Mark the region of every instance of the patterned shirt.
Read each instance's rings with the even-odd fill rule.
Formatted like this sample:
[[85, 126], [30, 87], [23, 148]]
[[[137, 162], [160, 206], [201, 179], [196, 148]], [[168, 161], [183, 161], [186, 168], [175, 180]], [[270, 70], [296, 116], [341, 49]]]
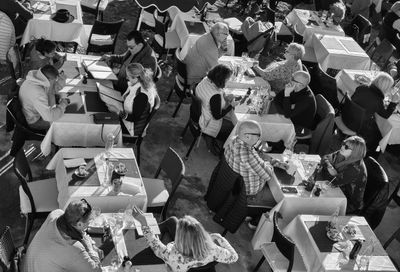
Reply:
[[264, 80], [269, 82], [273, 91], [278, 92], [284, 89], [286, 84], [290, 82], [293, 73], [297, 71], [302, 70], [302, 64], [300, 60], [296, 61], [289, 61], [285, 60], [281, 61], [272, 63], [263, 70], [265, 72], [261, 75]]
[[203, 266], [211, 262], [216, 261], [222, 263], [232, 263], [238, 261], [238, 255], [234, 249], [225, 238], [221, 237], [217, 240], [219, 245], [213, 244], [211, 250], [206, 258], [202, 260], [197, 260], [193, 258], [184, 256], [179, 252], [175, 246], [174, 242], [169, 243], [166, 245], [161, 242], [152, 232], [148, 226], [144, 226], [142, 227], [145, 238], [149, 244], [153, 251], [156, 256], [160, 258], [168, 265], [169, 271], [178, 272], [187, 272], [190, 268], [195, 267]]
[[246, 190], [246, 195], [254, 195], [262, 190], [265, 184], [271, 177], [273, 173], [273, 168], [269, 162], [263, 160], [254, 148], [243, 141], [237, 136], [228, 146], [225, 151], [224, 155], [228, 164], [234, 171], [242, 176], [245, 184]]

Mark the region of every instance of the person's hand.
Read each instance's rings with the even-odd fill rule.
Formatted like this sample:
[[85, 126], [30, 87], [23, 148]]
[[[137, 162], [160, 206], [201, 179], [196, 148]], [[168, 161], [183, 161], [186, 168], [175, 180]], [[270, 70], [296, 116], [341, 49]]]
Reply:
[[121, 265], [118, 269], [117, 271], [120, 272], [129, 272], [131, 271], [132, 263], [131, 261], [126, 261], [124, 264], [124, 266]]
[[222, 234], [216, 233], [211, 233], [210, 236], [214, 242], [217, 242], [217, 244], [221, 244], [220, 241], [224, 239], [221, 235]]
[[119, 114], [119, 110], [116, 106], [108, 104], [107, 103], [108, 110], [111, 112], [115, 112], [113, 113]]
[[223, 98], [224, 96], [224, 99], [228, 104], [232, 102], [234, 99], [235, 98], [233, 94], [228, 94], [224, 93]]
[[137, 207], [135, 206], [133, 206], [132, 212], [132, 216], [137, 220], [139, 221], [142, 226], [147, 226], [147, 222], [143, 212]]
[[69, 105], [70, 104], [70, 100], [67, 98], [61, 98], [59, 102], [59, 104], [65, 107]]
[[103, 260], [105, 255], [104, 254], [103, 250], [99, 249], [98, 247], [94, 246], [95, 251], [97, 252], [100, 260]]
[[109, 63], [111, 56], [107, 54], [103, 55], [100, 59], [100, 61], [106, 61], [104, 62]]
[[336, 176], [338, 174], [335, 168], [329, 163], [328, 165], [327, 163], [327, 170], [331, 176]]
[[290, 94], [294, 91], [295, 87], [295, 85], [291, 82], [285, 85], [285, 88], [284, 92], [285, 96], [290, 96]]
[[397, 92], [391, 95], [391, 102], [395, 103], [399, 103], [400, 99], [400, 97], [399, 92]]

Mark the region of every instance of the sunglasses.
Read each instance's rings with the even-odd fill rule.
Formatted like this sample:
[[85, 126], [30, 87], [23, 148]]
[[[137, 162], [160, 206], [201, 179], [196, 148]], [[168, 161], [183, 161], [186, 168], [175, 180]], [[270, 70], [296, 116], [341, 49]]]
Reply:
[[251, 135], [259, 137], [262, 135], [259, 133], [244, 133], [247, 135]]
[[348, 145], [345, 143], [341, 145], [343, 146], [345, 150], [352, 150], [352, 148]]
[[298, 81], [292, 78], [291, 81], [296, 83], [303, 84], [303, 82]]
[[86, 204], [87, 207], [85, 211], [82, 215], [80, 219], [78, 221], [82, 219], [84, 219], [91, 213], [92, 209], [91, 205], [86, 201], [87, 200], [83, 198], [83, 199], [80, 200], [85, 204]]

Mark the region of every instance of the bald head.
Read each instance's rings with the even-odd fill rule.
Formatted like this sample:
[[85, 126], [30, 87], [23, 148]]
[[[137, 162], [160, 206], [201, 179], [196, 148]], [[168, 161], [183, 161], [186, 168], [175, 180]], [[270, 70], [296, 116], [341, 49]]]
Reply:
[[294, 81], [302, 85], [301, 89], [304, 88], [310, 84], [311, 78], [308, 72], [304, 71], [298, 71], [294, 73], [293, 73], [292, 77]]
[[221, 43], [226, 39], [229, 34], [229, 29], [227, 24], [223, 22], [216, 22], [211, 28], [211, 32], [215, 39], [220, 43]]
[[251, 120], [246, 120], [244, 121], [243, 121], [238, 125], [237, 132], [238, 137], [243, 141], [252, 146], [253, 145], [261, 138], [262, 134], [261, 126], [258, 122]]

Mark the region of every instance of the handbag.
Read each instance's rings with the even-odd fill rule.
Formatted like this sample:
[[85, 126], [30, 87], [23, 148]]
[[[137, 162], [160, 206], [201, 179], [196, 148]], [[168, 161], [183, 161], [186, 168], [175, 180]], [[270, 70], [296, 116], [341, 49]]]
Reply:
[[96, 113], [93, 115], [93, 119], [95, 124], [119, 124], [119, 116], [115, 113], [110, 112], [106, 113]]

